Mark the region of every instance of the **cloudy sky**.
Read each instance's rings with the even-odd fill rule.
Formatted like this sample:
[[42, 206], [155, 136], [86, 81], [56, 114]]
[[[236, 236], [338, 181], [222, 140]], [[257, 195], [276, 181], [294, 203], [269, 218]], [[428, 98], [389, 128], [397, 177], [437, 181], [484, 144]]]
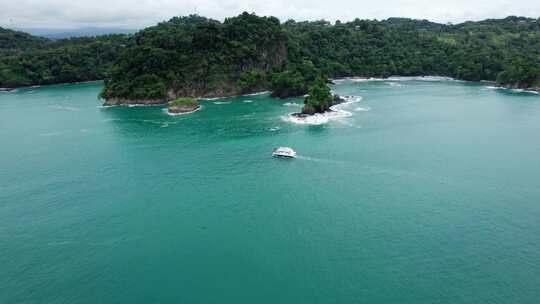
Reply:
[[518, 15], [536, 18], [540, 17], [540, 0], [365, 0], [333, 0], [329, 1], [311, 0], [143, 0], [0, 0], [0, 26], [21, 28], [39, 27], [56, 28], [103, 27], [115, 27], [137, 29], [168, 19], [173, 16], [186, 15], [194, 13], [221, 20], [226, 17], [237, 15], [243, 11], [254, 12], [260, 15], [273, 15], [284, 21], [290, 18], [297, 20], [312, 20], [325, 19], [331, 21], [339, 19], [343, 21], [351, 20], [357, 17], [363, 19], [382, 19], [394, 16], [427, 19], [439, 22], [456, 22], [504, 17], [510, 15]]

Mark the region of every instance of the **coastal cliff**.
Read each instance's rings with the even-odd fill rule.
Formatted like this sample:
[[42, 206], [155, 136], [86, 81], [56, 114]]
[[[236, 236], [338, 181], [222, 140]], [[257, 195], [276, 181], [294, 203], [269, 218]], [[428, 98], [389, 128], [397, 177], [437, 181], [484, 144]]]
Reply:
[[273, 17], [259, 17], [252, 14], [245, 13], [237, 17], [227, 19], [222, 23], [218, 21], [197, 16], [174, 18], [169, 21], [146, 29], [135, 35], [135, 46], [127, 50], [113, 66], [111, 76], [106, 82], [100, 97], [106, 100], [105, 104], [123, 104], [140, 103], [147, 104], [162, 103], [182, 97], [201, 98], [223, 97], [251, 93], [270, 89], [270, 74], [272, 70], [280, 67], [287, 59], [287, 39], [278, 19]]

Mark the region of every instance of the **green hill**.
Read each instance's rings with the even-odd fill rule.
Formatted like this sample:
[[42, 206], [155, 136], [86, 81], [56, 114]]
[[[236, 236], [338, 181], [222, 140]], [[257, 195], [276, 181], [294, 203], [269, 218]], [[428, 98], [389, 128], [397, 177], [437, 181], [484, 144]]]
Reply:
[[381, 21], [356, 19], [352, 21], [331, 23], [325, 21], [301, 22], [290, 20], [282, 23], [276, 18], [244, 13], [221, 22], [198, 16], [176, 17], [131, 35], [117, 35], [68, 39], [53, 41], [18, 32], [1, 29], [0, 87], [9, 87], [100, 79], [107, 79], [101, 97], [117, 100], [169, 100], [181, 97], [209, 97], [241, 94], [270, 89], [276, 97], [304, 95], [317, 79], [351, 76], [375, 77], [433, 75], [447, 76], [470, 81], [491, 80], [510, 87], [523, 87], [536, 86], [540, 77], [540, 20], [515, 16], [454, 25], [402, 18], [391, 18]]

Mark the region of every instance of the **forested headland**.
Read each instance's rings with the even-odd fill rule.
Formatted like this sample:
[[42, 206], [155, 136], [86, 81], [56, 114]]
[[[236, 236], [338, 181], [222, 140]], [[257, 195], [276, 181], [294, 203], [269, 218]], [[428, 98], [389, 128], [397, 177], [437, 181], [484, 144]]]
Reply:
[[121, 53], [133, 43], [131, 37], [124, 35], [108, 35], [95, 37], [75, 38], [56, 40], [51, 40], [21, 32], [0, 28], [0, 88], [14, 88], [26, 86], [76, 82], [105, 79], [114, 61], [119, 58]]
[[513, 17], [455, 24], [441, 24], [423, 20], [392, 18], [382, 21], [357, 19], [352, 21], [331, 23], [326, 21], [298, 22], [291, 20], [282, 23], [276, 17], [260, 17], [253, 14], [244, 13], [221, 22], [199, 16], [176, 17], [131, 35], [113, 35], [90, 38], [76, 38], [53, 41], [10, 30], [0, 29], [0, 87], [11, 87], [102, 79], [106, 80], [101, 96], [115, 104], [127, 102], [166, 101], [184, 97], [209, 97], [235, 95], [270, 89], [275, 97], [302, 96], [314, 85], [320, 86], [321, 79], [356, 76], [371, 77], [437, 75], [472, 81], [491, 80], [507, 87], [540, 89], [540, 19]]

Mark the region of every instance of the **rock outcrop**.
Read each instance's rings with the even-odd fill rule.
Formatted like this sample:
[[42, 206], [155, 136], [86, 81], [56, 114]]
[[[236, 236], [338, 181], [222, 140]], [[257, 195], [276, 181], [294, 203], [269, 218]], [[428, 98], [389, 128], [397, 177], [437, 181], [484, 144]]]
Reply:
[[301, 113], [297, 113], [299, 114], [304, 115], [313, 115], [317, 113], [322, 113], [326, 112], [331, 111], [331, 107], [347, 101], [346, 99], [336, 94], [332, 96], [332, 98], [331, 102], [324, 106], [315, 108], [316, 107], [308, 107], [304, 106], [302, 109]]
[[520, 89], [524, 90], [535, 91], [540, 93], [540, 86], [532, 84], [533, 83], [519, 82], [513, 82], [515, 83], [510, 83], [500, 84], [500, 87], [508, 89]]
[[181, 114], [193, 112], [199, 109], [200, 107], [200, 105], [169, 105], [168, 109], [168, 113], [171, 114]]

